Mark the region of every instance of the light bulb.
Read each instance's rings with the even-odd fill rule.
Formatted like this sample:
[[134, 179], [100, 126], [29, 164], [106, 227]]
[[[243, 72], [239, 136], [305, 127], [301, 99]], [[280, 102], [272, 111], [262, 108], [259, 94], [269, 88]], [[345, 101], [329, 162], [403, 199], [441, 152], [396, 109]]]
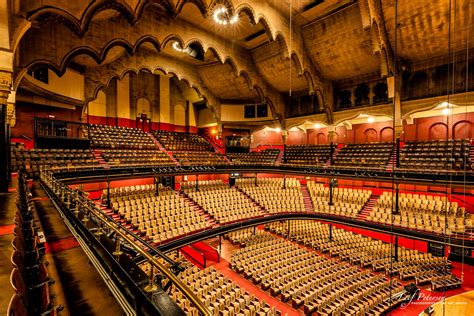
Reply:
[[373, 123], [374, 122], [374, 118], [373, 117], [369, 117], [368, 120], [369, 123]]

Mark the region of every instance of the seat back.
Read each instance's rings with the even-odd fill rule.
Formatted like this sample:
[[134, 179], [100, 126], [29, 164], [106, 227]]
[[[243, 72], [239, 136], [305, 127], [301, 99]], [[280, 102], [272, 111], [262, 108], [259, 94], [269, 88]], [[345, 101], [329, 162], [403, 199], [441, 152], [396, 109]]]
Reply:
[[27, 316], [28, 312], [24, 303], [18, 294], [14, 294], [11, 299], [8, 306], [7, 311], [7, 316]]

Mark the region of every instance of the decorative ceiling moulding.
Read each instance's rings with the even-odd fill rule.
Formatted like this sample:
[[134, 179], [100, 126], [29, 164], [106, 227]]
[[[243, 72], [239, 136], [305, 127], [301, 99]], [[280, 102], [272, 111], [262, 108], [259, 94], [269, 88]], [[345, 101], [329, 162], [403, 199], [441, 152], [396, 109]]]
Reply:
[[464, 108], [467, 112], [471, 112], [472, 107], [473, 105], [472, 101], [474, 98], [474, 92], [467, 92], [465, 93], [452, 94], [448, 96], [441, 96], [421, 99], [406, 101], [402, 101], [401, 103], [402, 119], [409, 119], [414, 114], [420, 112], [433, 110], [439, 108], [441, 105], [446, 103], [448, 107], [452, 106], [460, 109]]
[[[171, 14], [167, 17], [162, 15], [157, 19], [157, 9], [143, 10], [148, 4], [157, 4], [171, 12], [172, 2], [164, 1], [139, 1], [134, 10], [124, 1], [93, 1], [79, 13], [71, 13], [65, 8], [57, 9], [49, 7], [36, 8], [28, 13], [28, 19], [38, 26], [21, 33], [24, 40], [17, 46], [28, 45], [28, 49], [20, 49], [19, 71], [14, 82], [18, 84], [26, 68], [42, 65], [51, 68], [59, 75], [63, 73], [69, 61], [82, 54], [88, 55], [99, 64], [103, 62], [109, 50], [116, 46], [123, 47], [129, 54], [133, 54], [142, 43], [151, 43], [158, 51], [163, 48], [166, 42], [167, 32], [181, 35], [181, 44], [185, 46], [199, 38], [204, 51], [212, 47], [222, 62], [232, 57], [237, 76], [243, 75], [252, 87], [258, 86], [263, 91], [262, 95], [268, 95], [271, 89], [256, 69], [249, 52], [243, 48], [230, 45], [217, 35], [193, 28], [193, 36], [190, 37], [187, 31], [191, 25], [187, 21], [172, 22], [177, 14]], [[241, 1], [233, 1], [235, 14], [247, 14], [253, 23], [261, 22], [271, 40], [281, 38], [284, 44], [288, 59], [294, 63], [298, 74], [306, 80], [310, 94], [319, 89], [323, 91], [323, 85], [319, 73], [306, 52], [302, 36], [296, 27], [288, 28], [289, 20], [266, 2], [257, 2], [250, 5]], [[112, 20], [92, 19], [99, 13], [111, 9], [119, 14]], [[173, 12], [178, 13], [186, 3], [192, 3], [200, 8], [201, 13], [206, 3], [199, 1], [181, 1]], [[52, 16], [61, 17], [57, 20], [51, 20]], [[209, 12], [202, 16], [209, 16]], [[60, 26], [64, 22], [66, 27]]]
[[140, 52], [131, 56], [125, 56], [118, 59], [109, 64], [89, 69], [84, 73], [85, 81], [85, 104], [95, 99], [99, 91], [110, 84], [114, 78], [121, 80], [127, 73], [131, 72], [138, 73], [143, 70], [149, 71], [150, 73], [172, 75], [187, 83], [188, 86], [196, 91], [198, 95], [207, 101], [211, 108], [217, 113], [216, 108], [219, 108], [220, 104], [219, 100], [209, 91], [201, 85], [199, 74], [195, 70], [194, 68], [182, 62], [166, 56], [157, 54], [151, 55]]
[[378, 116], [391, 117], [393, 116], [393, 104], [382, 104], [384, 105], [366, 107], [353, 109], [349, 109], [342, 111], [338, 111], [333, 113], [334, 117], [334, 122], [332, 125], [336, 126], [342, 123], [342, 122], [352, 120], [364, 115], [376, 117]]

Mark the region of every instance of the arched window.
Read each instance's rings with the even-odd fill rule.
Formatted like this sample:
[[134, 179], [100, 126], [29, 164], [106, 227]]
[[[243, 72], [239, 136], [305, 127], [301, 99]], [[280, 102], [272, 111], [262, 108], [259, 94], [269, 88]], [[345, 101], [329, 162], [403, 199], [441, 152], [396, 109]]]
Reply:
[[355, 104], [356, 106], [365, 105], [369, 104], [369, 92], [370, 90], [368, 86], [366, 85], [359, 85], [355, 90]]
[[422, 72], [417, 72], [409, 79], [408, 84], [408, 99], [413, 99], [422, 98], [428, 96], [429, 92], [429, 79], [426, 73]]
[[383, 82], [378, 82], [374, 87], [374, 103], [384, 103], [388, 101], [388, 89], [387, 84]]
[[348, 90], [344, 90], [339, 93], [339, 107], [342, 108], [350, 108], [351, 106], [351, 92]]

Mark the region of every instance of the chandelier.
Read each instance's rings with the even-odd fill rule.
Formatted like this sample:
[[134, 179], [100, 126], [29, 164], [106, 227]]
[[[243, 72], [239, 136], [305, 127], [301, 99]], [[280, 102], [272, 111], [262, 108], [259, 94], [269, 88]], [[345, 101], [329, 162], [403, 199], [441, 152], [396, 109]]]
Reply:
[[233, 16], [230, 14], [228, 8], [223, 5], [215, 8], [213, 15], [213, 18], [216, 23], [223, 25], [231, 24], [235, 24], [238, 20], [238, 14], [233, 15]]

